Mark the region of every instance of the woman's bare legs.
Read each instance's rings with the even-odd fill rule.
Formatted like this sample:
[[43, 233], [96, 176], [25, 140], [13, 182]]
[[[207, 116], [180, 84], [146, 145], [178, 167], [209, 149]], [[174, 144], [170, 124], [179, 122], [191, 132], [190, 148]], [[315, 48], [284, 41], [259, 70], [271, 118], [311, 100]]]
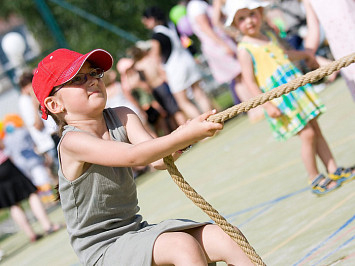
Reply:
[[169, 264], [180, 265], [206, 265], [210, 262], [223, 261], [230, 265], [253, 265], [245, 253], [241, 249], [236, 242], [229, 237], [225, 232], [216, 225], [207, 225], [180, 232], [165, 233], [159, 236], [154, 245], [153, 252], [153, 257], [154, 265], [165, 265]]
[[[32, 193], [29, 197], [29, 203], [32, 211], [34, 215], [41, 225], [46, 232], [50, 232], [52, 230], [57, 231], [62, 227], [56, 224], [52, 224], [47, 214], [39, 197], [36, 193]], [[13, 219], [18, 225], [25, 233], [30, 239], [32, 241], [36, 240], [37, 236], [29, 222], [26, 215], [24, 211], [19, 204], [17, 204], [10, 207], [10, 212]]]
[[211, 101], [208, 97], [204, 90], [201, 87], [198, 81], [191, 86], [191, 87], [193, 91], [194, 97], [195, 100], [200, 109], [203, 113], [207, 112], [213, 109], [213, 106]]
[[180, 109], [185, 113], [188, 118], [194, 118], [200, 115], [200, 111], [198, 109], [188, 98], [186, 94], [186, 90], [184, 90], [173, 94], [175, 98]]
[[174, 114], [174, 118], [178, 126], [183, 125], [185, 124], [187, 120], [185, 114], [181, 111], [179, 111]]
[[52, 225], [41, 201], [39, 197], [36, 193], [32, 193], [29, 198], [29, 203], [32, 211], [34, 215], [40, 223], [43, 229], [46, 231], [50, 230]]
[[10, 211], [12, 218], [15, 222], [25, 233], [30, 239], [34, 239], [36, 238], [36, 234], [33, 230], [28, 220], [24, 211], [21, 207], [21, 206], [17, 204], [10, 207]]

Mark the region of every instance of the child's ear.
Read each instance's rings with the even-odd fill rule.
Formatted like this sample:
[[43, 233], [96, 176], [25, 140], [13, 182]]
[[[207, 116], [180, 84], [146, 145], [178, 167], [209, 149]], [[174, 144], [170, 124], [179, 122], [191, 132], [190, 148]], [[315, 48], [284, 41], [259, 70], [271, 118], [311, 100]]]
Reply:
[[48, 110], [49, 111], [54, 114], [57, 114], [62, 112], [64, 108], [62, 104], [59, 101], [58, 103], [58, 99], [52, 96], [48, 96], [50, 97], [45, 98], [44, 103], [45, 106]]

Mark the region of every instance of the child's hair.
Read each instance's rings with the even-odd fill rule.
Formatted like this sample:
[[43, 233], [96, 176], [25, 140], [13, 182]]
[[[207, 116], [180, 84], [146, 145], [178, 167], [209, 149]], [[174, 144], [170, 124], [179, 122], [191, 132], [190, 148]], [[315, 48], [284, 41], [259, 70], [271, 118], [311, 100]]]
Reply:
[[48, 115], [50, 115], [52, 117], [56, 124], [58, 128], [57, 133], [59, 137], [61, 137], [64, 130], [64, 128], [67, 124], [65, 120], [61, 119], [60, 118], [60, 117], [54, 114], [49, 111], [47, 111]]
[[32, 82], [33, 77], [33, 73], [29, 72], [25, 72], [20, 76], [19, 81], [19, 85], [21, 89], [23, 88], [29, 84], [33, 83]]
[[136, 46], [133, 46], [127, 49], [127, 55], [129, 55], [134, 61], [138, 61], [142, 59], [147, 53], [148, 52], [141, 49]]
[[113, 69], [109, 69], [111, 70], [108, 70], [105, 74], [102, 79], [106, 87], [106, 88], [115, 83], [117, 78], [117, 72]]
[[143, 13], [143, 17], [148, 18], [153, 18], [157, 21], [161, 22], [163, 24], [167, 23], [166, 22], [166, 17], [164, 13], [160, 8], [156, 6], [154, 6], [147, 8]]

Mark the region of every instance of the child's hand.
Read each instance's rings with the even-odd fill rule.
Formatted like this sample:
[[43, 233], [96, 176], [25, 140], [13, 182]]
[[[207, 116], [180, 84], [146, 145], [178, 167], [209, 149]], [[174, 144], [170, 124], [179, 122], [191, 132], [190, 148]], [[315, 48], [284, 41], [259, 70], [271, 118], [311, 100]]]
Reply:
[[320, 66], [316, 59], [316, 57], [312, 54], [314, 53], [308, 52], [308, 56], [307, 56], [306, 60], [305, 60], [308, 67], [313, 70], [319, 68]]
[[210, 116], [216, 113], [216, 109], [211, 111], [207, 112], [191, 120], [189, 120], [183, 125], [179, 127], [176, 131], [179, 132], [184, 132], [182, 133], [187, 135], [184, 135], [193, 141], [190, 143], [194, 143], [207, 137], [209, 137], [213, 136], [216, 132], [217, 131], [223, 129], [223, 124], [221, 123], [208, 122], [206, 119]]
[[224, 48], [225, 53], [230, 56], [235, 57], [236, 55], [235, 51], [234, 51], [227, 45], [225, 45]]
[[269, 102], [265, 104], [264, 107], [266, 111], [271, 118], [276, 118], [281, 116], [282, 114], [280, 110], [274, 105], [271, 103]]

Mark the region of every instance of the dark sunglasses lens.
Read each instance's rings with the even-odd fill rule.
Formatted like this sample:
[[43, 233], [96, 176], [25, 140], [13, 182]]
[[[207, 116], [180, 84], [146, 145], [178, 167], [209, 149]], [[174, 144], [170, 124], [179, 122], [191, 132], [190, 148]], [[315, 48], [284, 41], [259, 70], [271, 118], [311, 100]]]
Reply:
[[75, 85], [80, 85], [84, 83], [85, 83], [86, 79], [85, 76], [86, 78], [85, 74], [78, 74], [72, 79], [71, 83]]
[[91, 71], [89, 75], [96, 78], [101, 78], [103, 77], [103, 73], [104, 73], [102, 69], [98, 68], [96, 69], [92, 71]]

